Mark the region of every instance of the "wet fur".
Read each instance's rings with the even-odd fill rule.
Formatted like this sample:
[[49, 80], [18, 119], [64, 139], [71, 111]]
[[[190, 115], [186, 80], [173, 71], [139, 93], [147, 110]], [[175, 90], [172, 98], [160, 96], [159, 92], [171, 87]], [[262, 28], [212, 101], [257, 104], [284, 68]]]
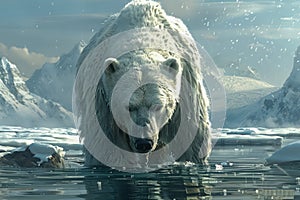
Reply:
[[[170, 29], [171, 25], [164, 12], [157, 3], [147, 1], [135, 1], [122, 10], [120, 14], [115, 15], [109, 18], [103, 28], [92, 39], [79, 58], [77, 66], [79, 67], [87, 56], [90, 51], [107, 38], [116, 33], [136, 28], [145, 27], [158, 27], [162, 29]], [[190, 146], [177, 161], [192, 161], [190, 162], [205, 164], [207, 156], [209, 155], [211, 148], [210, 127], [208, 113], [208, 102], [202, 80], [200, 69], [201, 66], [194, 66], [185, 60], [181, 60], [181, 64], [183, 68], [183, 77], [188, 81], [194, 92], [191, 97], [192, 101], [192, 105], [188, 105], [190, 109], [195, 109], [195, 115], [190, 118], [199, 128], [191, 146]], [[96, 108], [98, 120], [100, 123], [108, 138], [121, 148], [126, 150], [131, 151], [128, 145], [129, 140], [128, 135], [118, 128], [113, 118], [109, 104], [109, 99], [104, 92], [102, 83], [100, 81], [97, 88], [96, 102], [97, 102]], [[158, 147], [156, 148], [160, 148], [171, 140], [176, 133], [179, 125], [181, 112], [178, 104], [171, 119], [161, 130], [159, 134]], [[101, 165], [87, 150], [85, 153], [85, 161], [87, 166]], [[178, 29], [183, 28], [183, 32], [188, 32], [186, 28], [180, 20], [172, 18], [177, 24], [176, 25]], [[126, 30], [118, 30], [118, 26], [121, 22], [126, 25]], [[198, 156], [200, 151], [206, 157], [202, 157]], [[172, 31], [177, 32], [177, 30], [173, 30]], [[185, 88], [181, 88], [183, 91]], [[89, 133], [83, 133], [83, 135]]]

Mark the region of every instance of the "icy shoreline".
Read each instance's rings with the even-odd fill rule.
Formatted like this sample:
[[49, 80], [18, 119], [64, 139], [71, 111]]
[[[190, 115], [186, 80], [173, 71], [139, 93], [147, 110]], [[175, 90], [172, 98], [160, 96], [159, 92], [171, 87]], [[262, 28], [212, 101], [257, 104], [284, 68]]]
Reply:
[[[20, 148], [26, 149], [33, 144], [38, 144], [46, 146], [54, 146], [66, 152], [65, 159], [69, 162], [75, 161], [74, 164], [83, 162], [82, 144], [79, 141], [79, 137], [76, 129], [72, 128], [25, 128], [17, 126], [0, 126], [0, 157], [13, 152]], [[282, 128], [270, 129], [250, 127], [248, 128], [244, 128], [230, 129], [226, 128], [218, 129], [214, 129], [212, 132], [213, 143], [216, 147], [229, 146], [237, 147], [238, 146], [272, 146], [279, 148], [288, 144], [287, 139], [292, 138], [295, 140], [300, 140], [300, 128]], [[40, 152], [35, 152], [33, 153], [37, 154]]]
[[[77, 129], [71, 128], [25, 128], [18, 126], [0, 126], [0, 150], [5, 152], [21, 146], [28, 145], [34, 142], [38, 142], [52, 145], [62, 147], [65, 151], [72, 150], [81, 150], [81, 145], [79, 141], [79, 137], [77, 133]], [[213, 141], [218, 143], [216, 144], [218, 145], [281, 145], [284, 138], [288, 138], [291, 137], [300, 139], [300, 128], [278, 128], [270, 129], [262, 128], [249, 127], [245, 128], [228, 129], [230, 128], [214, 129], [212, 132]]]

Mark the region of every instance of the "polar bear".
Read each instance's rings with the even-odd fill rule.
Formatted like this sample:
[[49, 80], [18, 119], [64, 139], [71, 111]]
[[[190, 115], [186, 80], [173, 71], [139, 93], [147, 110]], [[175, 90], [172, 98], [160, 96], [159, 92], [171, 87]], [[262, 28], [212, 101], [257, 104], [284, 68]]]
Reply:
[[[211, 149], [210, 126], [208, 112], [208, 100], [202, 80], [201, 69], [201, 58], [197, 49], [197, 45], [182, 21], [172, 16], [168, 16], [157, 2], [146, 0], [133, 0], [124, 7], [119, 14], [112, 16], [98, 33], [96, 33], [82, 53], [77, 63], [78, 71], [74, 87], [73, 98], [73, 106], [75, 121], [80, 132], [80, 136], [84, 139], [85, 155], [85, 165], [92, 166], [104, 164], [121, 166], [125, 165], [124, 157], [128, 156], [127, 163], [142, 164], [138, 162], [151, 162], [151, 155], [154, 163], [160, 163], [173, 156], [175, 161], [190, 161], [196, 163], [205, 164]], [[92, 79], [96, 79], [94, 84], [89, 83]], [[108, 144], [117, 147], [112, 150]]]

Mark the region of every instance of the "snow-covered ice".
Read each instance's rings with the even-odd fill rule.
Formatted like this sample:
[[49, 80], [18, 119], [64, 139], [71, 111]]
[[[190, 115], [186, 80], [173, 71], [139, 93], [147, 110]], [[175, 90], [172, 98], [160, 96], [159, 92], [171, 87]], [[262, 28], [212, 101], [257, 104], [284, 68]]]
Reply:
[[289, 144], [277, 151], [268, 158], [266, 160], [268, 165], [269, 164], [281, 164], [293, 162], [299, 162], [300, 164], [300, 141], [297, 141]]
[[35, 157], [39, 159], [40, 159], [41, 162], [47, 162], [50, 157], [55, 153], [57, 153], [59, 156], [64, 157], [65, 153], [61, 147], [39, 143], [31, 143], [33, 144], [29, 145], [29, 149], [34, 156]]
[[[76, 129], [72, 128], [25, 128], [14, 126], [0, 126], [0, 157], [10, 152], [25, 150], [30, 145], [30, 150], [41, 159], [44, 160], [54, 151], [62, 153], [61, 156], [65, 152], [65, 158], [67, 162], [72, 163], [68, 166], [79, 166], [73, 163], [82, 163], [83, 159], [82, 150], [82, 145], [79, 141], [79, 137]], [[293, 140], [300, 140], [300, 128], [282, 128], [270, 129], [255, 127], [248, 127], [246, 128], [242, 128], [230, 129], [226, 128], [213, 130], [213, 141], [216, 142], [216, 146], [243, 146], [247, 145], [256, 146], [254, 145], [260, 146], [264, 145], [275, 146], [278, 148], [287, 144], [287, 138], [293, 138]], [[280, 151], [280, 156], [275, 155], [269, 159], [269, 163], [275, 163], [272, 161], [276, 158], [276, 162], [282, 161], [277, 159], [287, 159], [291, 161], [291, 158], [295, 158], [299, 160], [300, 143], [298, 142], [291, 146], [287, 146], [285, 150]], [[282, 153], [284, 153], [284, 157], [280, 157]]]
[[240, 128], [232, 129], [226, 128], [213, 130], [213, 141], [218, 145], [270, 145], [281, 146], [283, 143], [285, 137], [295, 137], [300, 139], [300, 128], [277, 128], [271, 129], [263, 128], [249, 127], [244, 128]]
[[50, 145], [61, 147], [66, 151], [70, 150], [74, 150], [78, 151], [82, 148], [77, 135], [77, 130], [72, 128], [26, 128], [10, 126], [0, 126], [0, 150], [7, 152], [11, 151], [19, 147], [27, 146], [33, 143], [49, 144]]

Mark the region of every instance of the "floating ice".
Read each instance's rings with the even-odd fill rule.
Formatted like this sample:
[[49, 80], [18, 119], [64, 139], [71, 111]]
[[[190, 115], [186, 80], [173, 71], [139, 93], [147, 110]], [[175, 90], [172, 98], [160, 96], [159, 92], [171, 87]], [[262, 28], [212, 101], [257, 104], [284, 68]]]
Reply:
[[34, 157], [40, 159], [41, 162], [47, 162], [50, 157], [55, 153], [56, 153], [62, 157], [66, 154], [65, 153], [61, 147], [55, 146], [48, 144], [37, 143], [33, 143], [28, 147], [32, 154], [34, 154]]
[[274, 153], [273, 155], [266, 159], [268, 165], [269, 164], [280, 164], [290, 162], [300, 162], [300, 141], [298, 141], [287, 145]]

